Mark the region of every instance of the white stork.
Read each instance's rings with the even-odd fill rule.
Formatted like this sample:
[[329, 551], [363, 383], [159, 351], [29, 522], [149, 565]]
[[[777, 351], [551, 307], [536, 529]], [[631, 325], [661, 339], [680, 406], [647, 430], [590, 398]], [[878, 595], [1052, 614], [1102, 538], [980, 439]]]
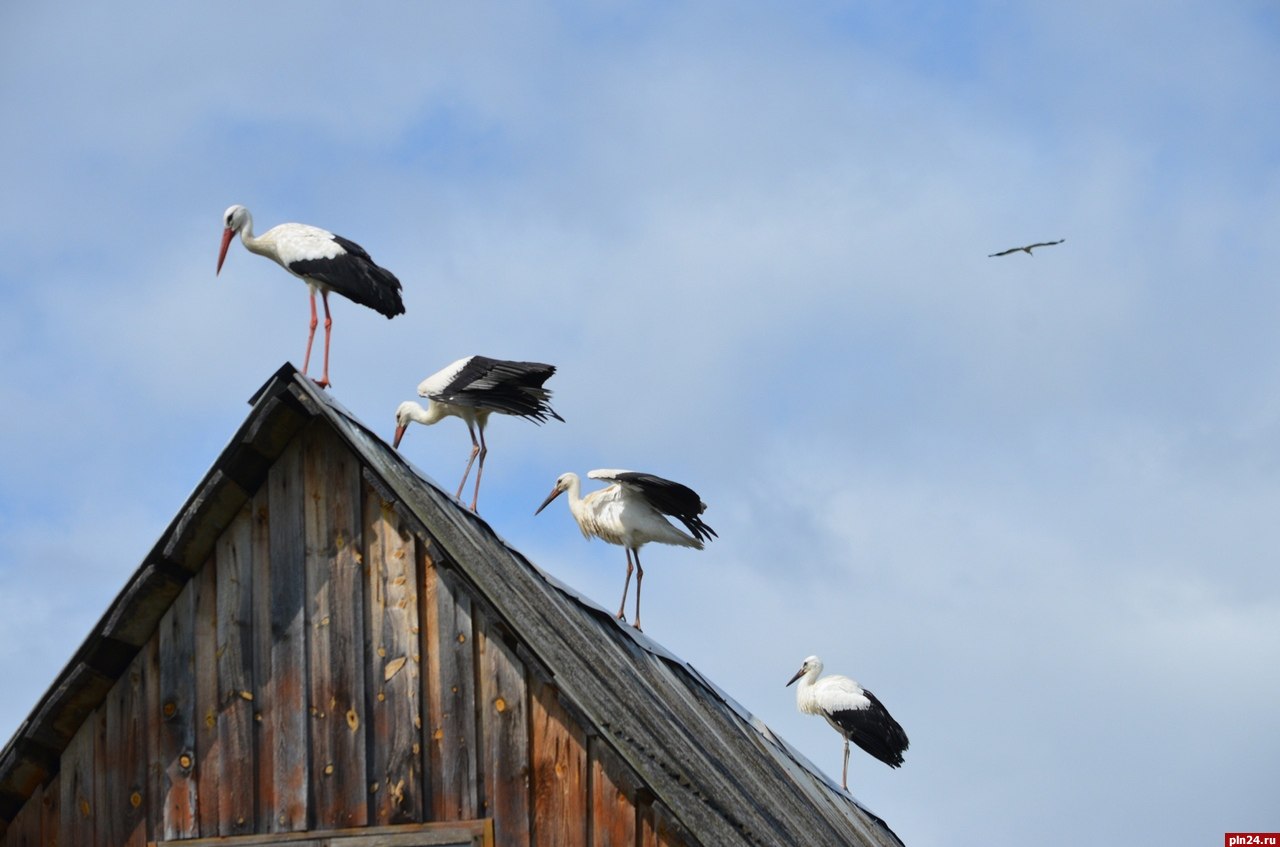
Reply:
[[1024, 252], [1033, 257], [1032, 249], [1047, 246], [1052, 246], [1064, 243], [1065, 239], [1060, 239], [1055, 241], [1035, 243], [1023, 246], [1010, 248], [993, 254], [988, 254], [988, 257], [998, 257], [1012, 254], [1018, 252]]
[[494, 412], [522, 417], [540, 424], [551, 418], [564, 421], [549, 405], [551, 391], [542, 386], [555, 372], [556, 366], [534, 362], [508, 361], [476, 355], [458, 360], [425, 379], [418, 387], [418, 394], [427, 399], [426, 408], [414, 401], [404, 401], [396, 411], [396, 428], [393, 446], [397, 449], [410, 422], [432, 425], [450, 415], [465, 420], [472, 442], [472, 450], [456, 495], [460, 497], [473, 463], [480, 457], [471, 510], [476, 511], [480, 484], [487, 450], [483, 434], [490, 414]]
[[831, 675], [819, 678], [824, 666], [817, 656], [809, 656], [787, 685], [800, 681], [796, 695], [798, 711], [822, 716], [844, 738], [842, 788], [847, 791], [847, 776], [850, 740], [875, 758], [897, 769], [903, 762], [903, 753], [908, 747], [908, 736], [875, 695], [852, 679], [841, 675]]
[[[549, 495], [534, 513], [539, 513], [561, 493], [568, 492], [570, 510], [585, 538], [597, 537], [609, 543], [624, 546], [627, 556], [627, 567], [621, 604], [616, 617], [623, 620], [629, 582], [633, 571], [633, 554], [637, 583], [635, 628], [640, 630], [640, 597], [643, 571], [638, 552], [645, 543], [653, 542], [703, 549], [704, 542], [717, 535], [700, 517], [706, 507], [696, 492], [684, 485], [654, 475], [623, 470], [599, 469], [588, 472], [588, 478], [610, 481], [611, 485], [581, 497], [579, 476], [572, 472], [561, 474]], [[664, 516], [675, 517], [687, 528], [686, 532], [672, 525]]]
[[376, 264], [365, 250], [356, 243], [323, 229], [299, 223], [283, 223], [255, 238], [251, 214], [243, 205], [232, 205], [224, 214], [225, 227], [219, 253], [216, 275], [220, 273], [232, 238], [238, 232], [244, 245], [249, 251], [268, 257], [307, 283], [310, 290], [310, 325], [302, 373], [307, 372], [313, 339], [318, 321], [315, 298], [317, 290], [322, 295], [325, 315], [325, 340], [323, 375], [316, 383], [324, 388], [329, 385], [328, 370], [331, 323], [328, 294], [332, 291], [390, 318], [405, 312], [401, 294], [401, 284], [394, 274]]

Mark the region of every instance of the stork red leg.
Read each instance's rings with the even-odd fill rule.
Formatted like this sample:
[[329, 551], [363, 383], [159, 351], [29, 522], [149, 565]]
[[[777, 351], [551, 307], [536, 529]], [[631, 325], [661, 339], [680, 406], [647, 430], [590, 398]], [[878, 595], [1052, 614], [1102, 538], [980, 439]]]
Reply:
[[[322, 290], [321, 294], [324, 308], [325, 316], [324, 326], [325, 330], [325, 337], [322, 379], [315, 381], [319, 387], [324, 388], [330, 385], [328, 374], [331, 327], [332, 323], [327, 298], [328, 290]], [[314, 322], [314, 294], [312, 298], [313, 318]]]
[[[473, 425], [471, 421], [466, 421], [473, 445], [467, 465], [455, 495], [460, 500], [462, 492], [471, 469], [477, 457], [481, 452], [481, 446], [477, 439]], [[474, 512], [474, 502], [472, 509]], [[478, 491], [478, 482], [477, 484], [477, 493]]]
[[635, 555], [637, 591], [636, 598], [636, 616], [633, 625], [637, 630], [641, 629], [640, 606], [640, 602], [641, 588], [643, 576], [643, 569], [640, 561], [638, 548]]
[[479, 428], [479, 461], [473, 496], [473, 501], [470, 508], [472, 512], [477, 512], [478, 495], [487, 449], [484, 438], [484, 429], [481, 425]]
[[618, 620], [625, 620], [625, 603], [629, 588], [629, 583], [632, 575], [633, 569], [631, 549], [626, 547], [627, 564], [626, 577], [624, 581], [624, 590], [619, 610], [616, 616]]
[[314, 335], [318, 322], [315, 300], [315, 290], [310, 291], [310, 317], [309, 332], [304, 359], [303, 375], [307, 374]]

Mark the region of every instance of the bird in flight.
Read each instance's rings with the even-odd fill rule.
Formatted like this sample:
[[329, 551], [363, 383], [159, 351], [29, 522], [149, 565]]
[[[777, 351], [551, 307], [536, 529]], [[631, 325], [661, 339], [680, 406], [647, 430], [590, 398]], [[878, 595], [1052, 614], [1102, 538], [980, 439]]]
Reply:
[[994, 257], [1003, 256], [1018, 252], [1024, 252], [1029, 255], [1033, 255], [1032, 250], [1039, 247], [1051, 246], [1063, 243], [1066, 239], [1060, 239], [1055, 241], [1035, 243], [1024, 246], [1010, 248], [993, 254], [988, 254], [988, 257]]

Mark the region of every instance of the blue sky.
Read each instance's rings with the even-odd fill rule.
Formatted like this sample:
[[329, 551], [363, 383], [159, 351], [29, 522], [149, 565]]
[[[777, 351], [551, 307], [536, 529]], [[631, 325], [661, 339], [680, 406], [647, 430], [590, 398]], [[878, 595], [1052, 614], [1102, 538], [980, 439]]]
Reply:
[[[820, 720], [798, 714], [785, 682], [811, 652], [876, 691], [913, 740], [899, 772], [855, 753], [852, 790], [911, 846], [1078, 842], [1216, 844], [1224, 831], [1275, 829], [1280, 769], [1280, 367], [1275, 328], [1280, 310], [1280, 15], [1272, 3], [831, 3], [373, 4], [221, 4], [205, 7], [26, 4], [0, 11], [0, 173], [0, 334], [5, 435], [0, 451], [0, 737], [7, 738], [34, 705], [244, 418], [247, 398], [285, 359], [300, 363], [308, 318], [304, 286], [235, 244], [220, 277], [213, 274], [223, 209], [245, 203], [261, 231], [284, 220], [317, 224], [356, 240], [404, 281], [407, 314], [393, 321], [335, 300], [332, 388], [341, 402], [390, 439], [395, 408], [427, 374], [468, 353], [554, 362], [558, 425], [494, 421], [480, 510], [501, 534], [547, 570], [611, 609], [624, 573], [621, 550], [582, 540], [562, 504], [531, 516], [561, 471], [625, 466], [683, 480], [701, 492], [720, 539], [704, 550], [646, 549], [645, 630], [724, 688], [831, 775], [840, 772], [840, 739]], [[447, 423], [407, 434], [406, 454], [451, 490], [466, 458], [466, 432]], [[995, 260], [988, 252], [1060, 237], [1065, 245]]]

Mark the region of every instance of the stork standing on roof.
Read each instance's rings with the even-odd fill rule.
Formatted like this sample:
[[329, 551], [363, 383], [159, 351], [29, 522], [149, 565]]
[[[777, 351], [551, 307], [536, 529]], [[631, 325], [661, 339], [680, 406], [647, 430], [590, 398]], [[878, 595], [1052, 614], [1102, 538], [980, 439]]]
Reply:
[[254, 236], [252, 217], [245, 206], [233, 205], [224, 212], [224, 231], [218, 258], [216, 275], [220, 273], [232, 238], [238, 232], [244, 245], [250, 252], [268, 257], [307, 283], [310, 290], [310, 324], [302, 373], [307, 373], [314, 334], [317, 326], [316, 293], [321, 292], [325, 314], [325, 336], [323, 374], [317, 384], [323, 388], [329, 385], [328, 368], [332, 319], [329, 312], [328, 294], [333, 291], [357, 303], [371, 308], [389, 318], [404, 313], [400, 282], [394, 274], [376, 264], [365, 250], [356, 243], [323, 229], [303, 224], [287, 223], [271, 228], [260, 236]]
[[842, 788], [847, 791], [847, 776], [850, 740], [875, 758], [897, 769], [903, 762], [903, 753], [908, 747], [908, 736], [875, 695], [852, 679], [841, 675], [831, 675], [819, 678], [824, 666], [817, 656], [809, 656], [787, 685], [800, 681], [796, 694], [797, 708], [801, 713], [821, 715], [844, 739], [843, 755]]
[[479, 458], [471, 511], [476, 512], [480, 484], [487, 452], [484, 435], [490, 413], [519, 416], [540, 424], [551, 418], [564, 421], [548, 403], [552, 392], [543, 385], [556, 371], [555, 366], [534, 362], [510, 361], [474, 355], [456, 361], [425, 379], [418, 387], [418, 394], [427, 399], [426, 408], [414, 401], [404, 401], [396, 411], [396, 428], [393, 445], [397, 450], [410, 422], [432, 425], [449, 416], [459, 417], [466, 423], [472, 442], [472, 450], [455, 496], [459, 498], [473, 464]]
[[[654, 542], [700, 549], [716, 534], [700, 517], [706, 507], [696, 492], [684, 485], [651, 474], [622, 470], [600, 469], [588, 472], [588, 478], [609, 481], [610, 485], [581, 497], [579, 476], [571, 472], [561, 474], [549, 495], [534, 513], [539, 513], [560, 494], [567, 492], [570, 511], [585, 537], [597, 537], [609, 543], [624, 546], [628, 560], [621, 604], [616, 618], [625, 620], [625, 604], [632, 572], [636, 572], [637, 589], [634, 627], [641, 629], [640, 598], [643, 572], [638, 551], [645, 543]], [[687, 528], [688, 533], [671, 524], [665, 516], [675, 517]]]

